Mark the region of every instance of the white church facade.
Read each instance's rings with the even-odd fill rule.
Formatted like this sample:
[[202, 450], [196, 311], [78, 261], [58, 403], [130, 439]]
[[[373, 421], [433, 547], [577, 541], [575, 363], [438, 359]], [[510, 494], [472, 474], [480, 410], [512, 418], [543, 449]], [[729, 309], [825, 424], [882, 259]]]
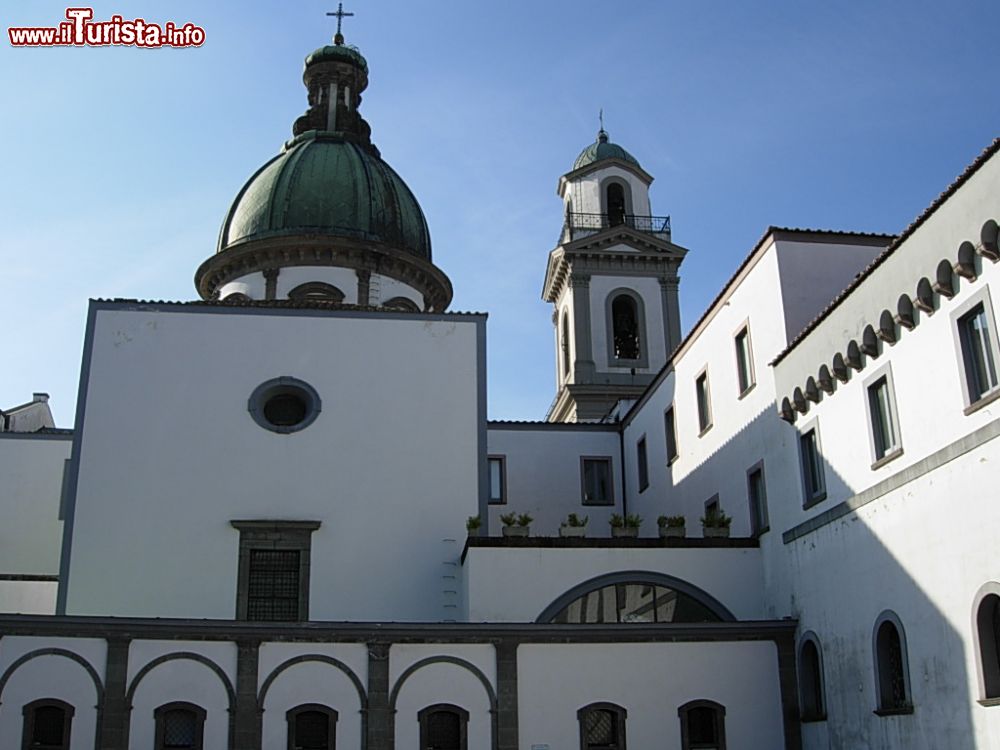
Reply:
[[648, 193], [653, 177], [602, 129], [558, 183], [566, 222], [545, 269], [542, 296], [552, 307], [556, 396], [544, 422], [487, 420], [486, 314], [449, 312], [451, 281], [432, 261], [430, 234], [415, 195], [381, 157], [357, 108], [369, 78], [365, 59], [340, 36], [305, 59], [309, 104], [280, 153], [252, 175], [225, 216], [217, 252], [196, 271], [197, 302], [98, 300], [89, 305], [75, 426], [56, 429], [44, 394], [0, 414], [0, 749], [401, 750], [767, 750], [1000, 747], [1000, 510], [992, 497], [1000, 481], [1000, 346], [993, 294], [1000, 295], [1000, 140], [996, 141], [898, 237], [769, 227], [686, 337], [681, 335], [678, 298], [685, 248], [673, 242], [669, 218], [654, 215]]

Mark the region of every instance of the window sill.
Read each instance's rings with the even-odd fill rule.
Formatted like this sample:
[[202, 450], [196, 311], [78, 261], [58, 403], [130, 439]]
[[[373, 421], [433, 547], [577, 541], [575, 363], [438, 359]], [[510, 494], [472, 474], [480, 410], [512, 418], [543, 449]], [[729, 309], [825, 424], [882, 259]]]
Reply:
[[991, 697], [993, 698], [982, 699], [978, 699], [977, 702], [980, 706], [987, 707], [1000, 706], [1000, 697]]
[[758, 539], [762, 536], [770, 531], [769, 524], [756, 531], [751, 536]]
[[638, 489], [638, 493], [641, 494], [649, 488], [649, 484], [647, 482], [647, 484], [643, 486]]
[[502, 506], [507, 504], [506, 500], [489, 500], [488, 503], [489, 506]]
[[749, 394], [755, 389], [756, 383], [757, 382], [753, 382], [748, 385], [746, 389], [741, 392], [738, 397], [738, 400], [741, 400]]
[[884, 466], [897, 458], [903, 454], [903, 449], [898, 447], [889, 452], [871, 464], [871, 470], [876, 470]]
[[884, 708], [876, 709], [873, 713], [878, 716], [882, 717], [914, 714], [914, 707], [910, 705], [891, 708]]
[[1000, 399], [1000, 388], [983, 396], [978, 400], [968, 406], [963, 410], [963, 414], [967, 416], [972, 414], [984, 407]]
[[583, 500], [581, 504], [585, 507], [614, 507], [615, 504], [613, 500], [599, 502], [595, 501], [591, 501]]
[[713, 423], [710, 423], [707, 425], [699, 432], [698, 437], [700, 438], [702, 437], [713, 428]]
[[825, 713], [824, 714], [810, 715], [802, 715], [800, 718], [800, 722], [804, 724], [811, 723], [818, 723], [827, 721], [827, 717]]
[[804, 503], [802, 507], [803, 510], [807, 510], [815, 506], [824, 501], [827, 497], [827, 493], [825, 491], [818, 493]]
[[679, 458], [679, 454], [677, 454], [667, 460], [666, 465], [668, 467], [672, 466], [678, 459]]

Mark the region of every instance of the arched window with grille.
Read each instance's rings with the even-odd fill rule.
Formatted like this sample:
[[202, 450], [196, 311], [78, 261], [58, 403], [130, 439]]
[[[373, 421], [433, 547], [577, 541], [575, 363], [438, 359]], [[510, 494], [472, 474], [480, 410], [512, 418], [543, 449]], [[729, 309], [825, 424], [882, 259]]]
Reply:
[[822, 654], [818, 638], [810, 632], [804, 635], [801, 642], [799, 652], [799, 692], [802, 721], [808, 722], [825, 720], [825, 704], [824, 681], [822, 662]]
[[725, 728], [725, 707], [715, 701], [707, 700], [695, 700], [682, 705], [678, 710], [681, 727], [681, 750], [726, 750]]
[[385, 302], [382, 306], [388, 309], [405, 311], [408, 312], [419, 312], [420, 310], [416, 303], [406, 297], [398, 296], [392, 298]]
[[155, 729], [155, 750], [203, 750], [203, 741], [204, 723], [207, 715], [205, 709], [192, 703], [182, 702], [172, 702], [159, 707], [154, 711]]
[[891, 715], [912, 712], [905, 633], [901, 622], [896, 614], [887, 610], [877, 619], [873, 636], [873, 645], [877, 703], [876, 715]]
[[625, 721], [627, 714], [626, 710], [622, 707], [612, 703], [592, 703], [578, 710], [578, 719], [580, 731], [580, 750], [625, 750], [626, 746]]
[[40, 699], [25, 705], [22, 710], [23, 715], [22, 750], [70, 750], [71, 725], [74, 709], [72, 705], [57, 699]]
[[303, 704], [286, 711], [286, 717], [288, 725], [288, 750], [335, 750], [335, 738], [338, 713], [333, 709], [320, 704]]
[[469, 713], [465, 709], [449, 704], [436, 704], [423, 709], [417, 714], [420, 728], [420, 750], [468, 750], [467, 737], [467, 728]]
[[334, 303], [342, 303], [345, 297], [344, 293], [337, 287], [324, 282], [308, 282], [297, 286], [288, 292], [288, 296], [290, 300], [307, 301], [322, 301]]
[[1000, 584], [990, 583], [982, 588], [975, 612], [975, 631], [979, 661], [981, 701], [992, 703], [1000, 700]]
[[609, 365], [634, 368], [647, 366], [647, 353], [644, 306], [641, 296], [633, 290], [624, 288], [614, 290], [608, 297], [606, 306]]

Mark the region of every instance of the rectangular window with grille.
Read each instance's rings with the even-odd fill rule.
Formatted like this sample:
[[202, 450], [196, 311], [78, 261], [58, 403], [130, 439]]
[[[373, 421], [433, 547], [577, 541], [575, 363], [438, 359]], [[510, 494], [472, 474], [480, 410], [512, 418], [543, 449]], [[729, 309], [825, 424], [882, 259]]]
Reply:
[[299, 598], [300, 552], [296, 550], [250, 550], [247, 619], [261, 621], [295, 621], [299, 619]]
[[293, 622], [309, 620], [309, 581], [312, 532], [321, 527], [318, 521], [249, 520], [230, 522], [240, 533], [239, 566], [238, 570], [236, 618], [240, 620]]

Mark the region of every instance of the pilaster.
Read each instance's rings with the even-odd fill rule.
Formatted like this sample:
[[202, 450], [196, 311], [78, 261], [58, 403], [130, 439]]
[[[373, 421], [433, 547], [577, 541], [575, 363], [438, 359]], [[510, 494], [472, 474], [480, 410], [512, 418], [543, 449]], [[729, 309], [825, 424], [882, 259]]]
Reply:
[[497, 689], [496, 746], [497, 750], [519, 750], [518, 702], [517, 642], [513, 640], [502, 640], [495, 644], [496, 659]]
[[593, 360], [592, 344], [593, 340], [592, 331], [590, 293], [590, 282], [591, 278], [589, 274], [574, 275], [569, 280], [573, 302], [575, 357], [571, 381], [575, 383], [586, 383], [593, 382], [595, 375], [595, 364]]
[[126, 700], [127, 686], [127, 676], [130, 638], [108, 638], [107, 648], [102, 708], [100, 715], [98, 733], [98, 750], [127, 750], [130, 710]]
[[230, 750], [261, 750], [261, 728], [262, 718], [257, 699], [260, 640], [237, 640], [236, 699], [235, 706], [230, 718]]
[[277, 278], [280, 272], [280, 268], [267, 268], [262, 271], [265, 281], [265, 300], [273, 300], [277, 298], [276, 289]]
[[674, 275], [659, 278], [661, 292], [663, 319], [663, 326], [666, 343], [666, 352], [668, 359], [680, 343], [681, 339], [679, 305], [678, 293], [679, 285], [679, 278]]
[[357, 295], [359, 306], [365, 306], [369, 305], [371, 271], [366, 269], [359, 269], [356, 271], [358, 283]]
[[394, 711], [389, 704], [389, 661], [390, 643], [373, 642], [368, 644], [368, 700], [365, 724], [365, 746], [363, 750], [394, 750]]
[[783, 715], [785, 750], [802, 750], [801, 722], [798, 695], [798, 685], [796, 661], [796, 651], [793, 635], [789, 634], [776, 638], [775, 643], [777, 650], [779, 684]]

